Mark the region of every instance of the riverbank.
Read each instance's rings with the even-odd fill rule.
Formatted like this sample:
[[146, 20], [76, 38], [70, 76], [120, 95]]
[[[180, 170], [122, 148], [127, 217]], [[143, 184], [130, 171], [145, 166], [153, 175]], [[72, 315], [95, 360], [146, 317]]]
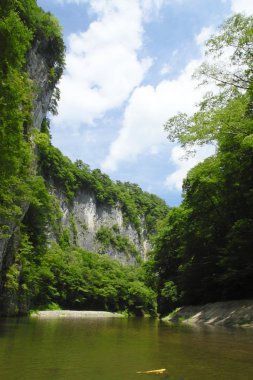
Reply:
[[72, 319], [75, 318], [81, 319], [82, 318], [120, 318], [124, 317], [122, 314], [109, 312], [101, 311], [84, 311], [62, 310], [49, 310], [47, 311], [38, 311], [31, 314], [31, 318], [48, 319], [70, 318]]
[[204, 324], [226, 326], [232, 326], [249, 327], [253, 328], [253, 300], [241, 300], [239, 301], [233, 301], [210, 303], [205, 305], [195, 306], [187, 306], [179, 308], [163, 319], [163, 321], [176, 323], [191, 324]]

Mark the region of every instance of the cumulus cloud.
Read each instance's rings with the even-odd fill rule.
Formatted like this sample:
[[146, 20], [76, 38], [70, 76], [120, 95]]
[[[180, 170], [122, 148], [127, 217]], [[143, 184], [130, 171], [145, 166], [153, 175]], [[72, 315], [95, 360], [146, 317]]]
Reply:
[[[160, 8], [166, 3], [175, 1], [179, 3], [181, 3], [185, 0], [119, 0], [117, 2], [119, 3], [123, 3], [128, 4], [132, 2], [138, 2], [140, 5], [144, 10], [149, 12], [154, 11], [159, 11]], [[113, 0], [54, 0], [55, 2], [63, 4], [73, 3], [74, 4], [80, 4], [87, 3], [91, 2], [93, 4], [93, 8], [102, 8], [106, 7], [112, 3], [113, 3]]]
[[251, 0], [232, 0], [231, 4], [231, 8], [232, 12], [237, 13], [244, 13], [249, 16], [253, 15], [253, 1]]
[[[202, 98], [204, 90], [196, 89], [196, 84], [191, 78], [194, 69], [200, 65], [202, 59], [190, 61], [179, 76], [173, 80], [162, 80], [155, 86], [141, 84], [152, 63], [152, 57], [141, 57], [143, 45], [144, 23], [167, 2], [171, 0], [59, 0], [63, 3], [88, 3], [96, 18], [85, 32], [69, 35], [69, 49], [67, 55], [67, 70], [61, 82], [61, 89], [62, 97], [59, 107], [59, 116], [56, 120], [57, 125], [62, 124], [71, 127], [85, 123], [91, 125], [108, 111], [116, 108], [127, 102], [122, 121], [122, 125], [118, 135], [109, 147], [108, 155], [101, 164], [102, 169], [108, 172], [117, 170], [122, 162], [134, 162], [140, 155], [159, 154], [166, 140], [163, 125], [168, 118], [174, 115], [179, 111], [191, 114], [195, 109], [195, 104]], [[213, 148], [205, 147], [199, 148], [195, 157], [184, 160], [180, 158], [184, 153], [181, 148], [170, 145], [170, 161], [177, 168], [165, 179], [165, 186], [171, 190], [181, 190], [182, 181], [188, 170], [214, 152]], [[231, 11], [253, 14], [253, 0], [231, 0]], [[214, 31], [211, 25], [202, 29], [200, 33], [195, 37], [195, 42], [203, 52], [203, 43]], [[169, 66], [163, 65], [160, 71], [161, 76], [166, 74], [171, 70]], [[172, 54], [177, 55], [179, 51], [175, 50]], [[92, 134], [88, 138], [94, 139]], [[180, 2], [185, 0], [176, 0]]]
[[[95, 120], [104, 116], [106, 112], [121, 106], [129, 97], [133, 90], [140, 85], [152, 63], [152, 57], [139, 58], [143, 43], [143, 24], [145, 17], [159, 11], [165, 3], [172, 0], [54, 0], [63, 3], [73, 3], [77, 4], [86, 3], [97, 17], [85, 32], [70, 35], [68, 41], [69, 49], [66, 57], [67, 69], [60, 83], [61, 95], [59, 106], [59, 115], [54, 121], [57, 126], [72, 127], [83, 124], [93, 124]], [[234, 13], [243, 11], [249, 14], [253, 13], [253, 0], [231, 0], [231, 8]], [[213, 31], [212, 27], [205, 27], [196, 38], [196, 43], [200, 45]], [[169, 66], [164, 65], [161, 69], [160, 74], [165, 76], [170, 70]], [[183, 0], [177, 0], [180, 4]]]
[[53, 0], [57, 3], [64, 4], [78, 4], [78, 5], [82, 3], [86, 3], [88, 1], [86, 0]]
[[170, 73], [172, 70], [172, 68], [170, 64], [164, 64], [161, 69], [160, 72], [161, 75], [165, 75]]
[[97, 15], [97, 19], [90, 24], [87, 31], [70, 35], [68, 39], [69, 48], [66, 57], [66, 72], [60, 83], [61, 97], [59, 105], [59, 115], [55, 120], [55, 124], [70, 127], [74, 124], [92, 124], [96, 119], [101, 117], [108, 111], [122, 105], [128, 98], [133, 89], [140, 84], [152, 63], [152, 59], [148, 57], [140, 58], [139, 53], [142, 47], [144, 13], [154, 7], [159, 8], [161, 1], [115, 0], [93, 0], [88, 3], [93, 12]]
[[107, 171], [115, 171], [122, 161], [133, 161], [138, 155], [157, 151], [165, 139], [165, 134], [163, 130], [163, 125], [169, 117], [174, 115], [179, 111], [191, 114], [195, 108], [195, 103], [200, 100], [203, 94], [203, 90], [196, 89], [196, 84], [191, 77], [193, 72], [200, 62], [197, 60], [192, 60], [186, 67], [178, 78], [174, 80], [163, 80], [155, 87], [149, 85], [136, 88], [130, 99], [123, 118], [123, 125], [116, 140], [111, 145], [108, 155], [102, 164], [102, 168]]
[[[192, 79], [192, 75], [195, 70], [202, 62], [202, 58], [190, 61], [178, 77], [173, 80], [163, 80], [155, 87], [150, 85], [146, 86], [141, 86], [135, 89], [126, 108], [124, 115], [121, 129], [117, 137], [110, 146], [109, 153], [101, 165], [102, 169], [108, 172], [117, 170], [121, 163], [126, 161], [130, 162], [136, 160], [139, 155], [144, 154], [158, 154], [165, 143], [165, 135], [163, 126], [167, 119], [179, 112], [185, 112], [191, 115], [196, 109], [196, 104], [202, 99], [203, 95], [207, 88], [197, 88], [197, 82]], [[170, 190], [181, 190], [182, 182], [188, 170], [213, 153], [213, 148], [209, 146], [198, 148], [195, 156], [191, 157], [187, 160], [180, 159], [185, 153], [183, 149], [170, 143], [168, 149], [168, 156], [175, 169], [165, 180], [164, 185]], [[214, 31], [212, 27], [202, 29], [195, 39], [195, 40], [203, 54], [203, 43]]]
[[176, 170], [172, 174], [168, 175], [165, 181], [165, 187], [172, 191], [174, 190], [181, 191], [182, 187], [183, 180], [186, 176], [188, 171], [206, 158], [214, 154], [215, 150], [214, 146], [209, 145], [202, 147], [196, 147], [196, 154], [192, 157], [184, 158], [185, 152], [183, 148], [176, 146], [172, 148], [171, 153], [170, 162], [177, 166]]
[[200, 33], [195, 36], [195, 40], [197, 44], [197, 45], [202, 46], [204, 45], [205, 41], [207, 41], [210, 36], [214, 33], [215, 29], [214, 30], [213, 26], [209, 26], [207, 27], [203, 27], [200, 32]]

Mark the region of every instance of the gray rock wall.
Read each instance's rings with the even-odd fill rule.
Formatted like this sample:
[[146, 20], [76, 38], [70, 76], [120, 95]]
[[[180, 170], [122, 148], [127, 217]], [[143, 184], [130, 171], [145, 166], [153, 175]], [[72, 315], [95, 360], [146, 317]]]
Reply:
[[33, 48], [29, 53], [27, 61], [27, 68], [29, 76], [33, 81], [35, 86], [35, 93], [33, 105], [33, 127], [40, 130], [42, 121], [46, 116], [54, 90], [55, 84], [50, 81], [49, 78], [48, 69], [46, 59], [39, 51], [40, 44], [38, 41]]
[[[39, 129], [41, 128], [41, 124], [43, 120], [46, 116], [54, 89], [54, 85], [49, 81], [48, 70], [46, 60], [39, 52], [39, 43], [36, 43], [35, 45], [28, 55], [27, 66], [28, 73], [30, 78], [33, 82], [35, 87], [35, 95], [33, 105], [33, 122], [32, 127]], [[10, 245], [12, 241], [11, 237], [12, 237], [18, 227], [18, 224], [9, 224], [10, 228], [10, 238], [0, 239], [0, 275], [5, 267], [11, 261], [9, 257], [6, 257], [11, 249]], [[19, 220], [22, 221], [24, 216], [28, 210], [29, 204], [23, 204], [22, 209], [22, 215]]]
[[142, 220], [142, 226], [140, 234], [131, 223], [125, 223], [120, 205], [115, 207], [105, 204], [100, 204], [97, 200], [94, 193], [87, 189], [81, 189], [71, 203], [67, 202], [63, 194], [59, 189], [56, 192], [54, 188], [54, 194], [60, 202], [60, 207], [62, 214], [62, 221], [61, 219], [62, 228], [73, 229], [73, 223], [75, 230], [75, 238], [72, 233], [72, 240], [75, 240], [76, 245], [90, 251], [98, 252], [102, 251], [109, 256], [116, 259], [125, 264], [134, 264], [136, 261], [135, 257], [128, 255], [123, 251], [116, 250], [113, 246], [105, 247], [96, 239], [96, 234], [102, 226], [111, 229], [116, 228], [117, 234], [125, 237], [135, 246], [143, 260], [145, 260], [147, 252], [150, 248], [150, 244], [147, 238], [146, 231], [144, 227], [144, 220]]

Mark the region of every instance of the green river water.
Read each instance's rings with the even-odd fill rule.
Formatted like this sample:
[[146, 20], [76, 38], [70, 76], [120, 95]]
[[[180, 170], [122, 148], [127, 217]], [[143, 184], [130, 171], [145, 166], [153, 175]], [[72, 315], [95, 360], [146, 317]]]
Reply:
[[[6, 319], [0, 320], [0, 380], [56, 380], [60, 379], [75, 380], [143, 380], [147, 379], [190, 380], [253, 380], [253, 330], [228, 329], [205, 327], [198, 328], [171, 326], [161, 322], [147, 319], [93, 319], [41, 320], [22, 318], [20, 319]], [[137, 374], [137, 371], [158, 369], [167, 368], [168, 375], [151, 375]]]

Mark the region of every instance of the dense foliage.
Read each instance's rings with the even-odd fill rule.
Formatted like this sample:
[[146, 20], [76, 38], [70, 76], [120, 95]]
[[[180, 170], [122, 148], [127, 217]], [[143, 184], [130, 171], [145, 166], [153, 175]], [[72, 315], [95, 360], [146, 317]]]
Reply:
[[64, 47], [61, 35], [61, 30], [55, 18], [50, 14], [44, 12], [37, 5], [35, 0], [2, 0], [0, 6], [0, 130], [0, 178], [0, 234], [2, 238], [10, 234], [12, 225], [17, 223], [23, 212], [23, 205], [33, 199], [33, 187], [36, 180], [34, 176], [33, 154], [31, 146], [32, 122], [32, 105], [34, 94], [37, 90], [28, 76], [26, 65], [28, 52], [36, 42], [41, 53], [45, 55], [48, 68], [48, 73], [51, 86], [55, 85], [62, 72], [64, 64]]
[[[59, 222], [61, 217], [56, 199], [48, 191], [45, 184], [58, 188], [65, 194], [67, 202], [71, 202], [78, 190], [84, 188], [94, 192], [98, 202], [112, 206], [122, 207], [126, 224], [130, 222], [138, 229], [145, 225], [145, 216], [149, 213], [148, 223], [149, 233], [154, 234], [156, 221], [163, 218], [169, 210], [165, 203], [157, 197], [142, 191], [137, 185], [119, 183], [115, 183], [98, 169], [92, 171], [88, 166], [79, 160], [73, 163], [51, 144], [50, 140], [49, 121], [44, 119], [41, 132], [36, 134], [36, 142], [38, 149], [38, 169], [41, 175], [40, 192], [36, 194], [37, 202], [32, 203], [23, 222], [22, 233], [22, 241], [20, 253], [16, 257], [16, 261], [8, 271], [6, 286], [10, 292], [17, 288], [21, 304], [24, 298], [31, 299], [31, 307], [36, 308], [55, 307], [82, 309], [94, 309], [120, 311], [140, 315], [147, 313], [154, 315], [156, 311], [156, 295], [152, 289], [153, 285], [146, 275], [147, 271], [145, 264], [140, 267], [125, 267], [116, 261], [105, 256], [103, 250], [111, 247], [115, 250], [125, 254], [128, 259], [134, 258], [137, 263], [141, 263], [140, 255], [136, 248], [127, 237], [121, 236], [116, 225], [111, 228], [101, 227], [96, 236], [97, 241], [101, 244], [100, 254], [89, 253], [71, 244], [70, 234], [75, 235], [75, 225], [70, 225], [70, 229], [59, 229]], [[57, 234], [59, 245], [53, 244], [51, 248], [47, 248], [47, 236], [53, 225], [54, 230]], [[23, 268], [20, 276], [17, 270], [21, 262]]]
[[[21, 314], [29, 309], [38, 309], [63, 308], [79, 310], [103, 310], [118, 311], [133, 315], [156, 314], [156, 295], [147, 281], [145, 267], [133, 266], [124, 266], [117, 261], [110, 258], [105, 255], [88, 252], [71, 244], [69, 237], [69, 231], [60, 229], [59, 222], [61, 215], [57, 199], [49, 193], [42, 177], [37, 177], [37, 183], [34, 187], [35, 195], [23, 220], [21, 228], [19, 249], [15, 253], [15, 260], [5, 274], [3, 294], [6, 299], [17, 299], [17, 308], [16, 312]], [[109, 244], [116, 244], [116, 248], [125, 250], [127, 254], [139, 255], [132, 244], [119, 235], [116, 230], [113, 240]], [[55, 243], [48, 244], [48, 235], [53, 227], [58, 236], [59, 244]], [[97, 238], [108, 244], [102, 237], [103, 229], [98, 232]]]
[[[220, 90], [218, 94], [208, 93], [199, 106], [199, 111], [190, 117], [184, 114], [180, 114], [168, 120], [166, 127], [170, 138], [178, 141], [190, 151], [194, 144], [215, 143], [216, 153], [190, 171], [183, 184], [184, 198], [181, 206], [172, 210], [160, 229], [155, 248], [156, 268], [159, 274], [159, 297], [160, 309], [163, 313], [179, 304], [197, 304], [212, 301], [252, 297], [253, 292], [253, 132], [252, 94], [253, 84], [252, 56], [253, 52], [253, 18], [235, 15], [223, 25], [218, 35], [211, 38], [207, 43], [207, 54], [213, 58], [202, 65], [196, 74], [205, 82], [215, 81]], [[224, 58], [230, 53], [229, 61], [224, 64]]]
[[[104, 310], [125, 312], [129, 314], [140, 315], [146, 313], [156, 315], [156, 294], [144, 284], [144, 280], [140, 276], [137, 268], [124, 266], [117, 261], [106, 256], [88, 252], [74, 246], [63, 249], [55, 243], [41, 256], [37, 252], [24, 234], [23, 239], [16, 263], [11, 266], [8, 272], [5, 287], [11, 292], [18, 291], [20, 304], [26, 299], [30, 300], [30, 309], [39, 309], [58, 308], [80, 310]], [[22, 262], [23, 269], [21, 277], [19, 277], [18, 262]]]

